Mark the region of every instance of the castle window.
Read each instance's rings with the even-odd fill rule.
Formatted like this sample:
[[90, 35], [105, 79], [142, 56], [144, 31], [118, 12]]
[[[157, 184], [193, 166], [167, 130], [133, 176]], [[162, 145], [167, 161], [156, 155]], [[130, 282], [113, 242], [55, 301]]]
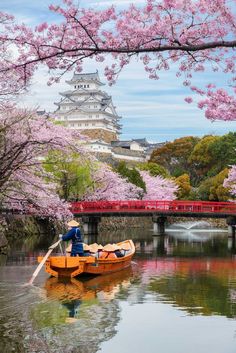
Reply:
[[89, 88], [89, 85], [87, 85], [87, 88]]

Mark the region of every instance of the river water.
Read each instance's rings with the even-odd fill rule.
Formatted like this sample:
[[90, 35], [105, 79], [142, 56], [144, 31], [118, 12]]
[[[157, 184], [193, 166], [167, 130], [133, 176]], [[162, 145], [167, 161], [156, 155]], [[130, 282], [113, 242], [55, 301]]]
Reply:
[[228, 239], [227, 233], [187, 230], [170, 231], [165, 237], [154, 236], [150, 230], [128, 230], [117, 233], [108, 232], [99, 235], [97, 239], [85, 239], [89, 242], [96, 240], [100, 243], [114, 242], [129, 238], [133, 238], [136, 248], [136, 253], [130, 269], [113, 274], [94, 278], [86, 278], [63, 281], [50, 277], [42, 270], [33, 286], [25, 286], [36, 266], [37, 254], [44, 254], [48, 246], [55, 240], [48, 237], [39, 238], [35, 236], [15, 243], [8, 256], [2, 255], [0, 259], [0, 349], [1, 353], [23, 352], [38, 353], [116, 353], [142, 353], [148, 350], [149, 353], [236, 353], [236, 256], [235, 243]]

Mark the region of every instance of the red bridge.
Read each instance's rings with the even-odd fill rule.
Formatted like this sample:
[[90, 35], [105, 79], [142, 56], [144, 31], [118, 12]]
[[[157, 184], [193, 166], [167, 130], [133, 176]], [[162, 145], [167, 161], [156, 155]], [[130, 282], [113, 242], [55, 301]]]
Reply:
[[236, 215], [236, 203], [228, 202], [219, 202], [197, 201], [157, 201], [138, 201], [135, 200], [131, 201], [93, 201], [71, 202], [71, 212], [75, 215], [87, 215], [94, 214], [105, 215], [113, 214], [111, 215], [134, 214], [159, 214], [174, 215], [191, 214], [191, 216], [202, 216], [207, 215], [209, 218], [209, 214], [213, 217], [223, 218], [229, 215]]
[[229, 226], [231, 234], [235, 236], [236, 214], [236, 203], [228, 202], [216, 202], [194, 201], [180, 201], [176, 200], [172, 201], [140, 201], [133, 200], [131, 201], [93, 201], [71, 202], [71, 212], [76, 216], [81, 216], [84, 230], [85, 233], [97, 233], [98, 229], [98, 224], [102, 217], [128, 217], [151, 216], [153, 223], [153, 229], [155, 233], [164, 233], [165, 229], [165, 225], [168, 216], [177, 217], [219, 218], [225, 218], [227, 223]]

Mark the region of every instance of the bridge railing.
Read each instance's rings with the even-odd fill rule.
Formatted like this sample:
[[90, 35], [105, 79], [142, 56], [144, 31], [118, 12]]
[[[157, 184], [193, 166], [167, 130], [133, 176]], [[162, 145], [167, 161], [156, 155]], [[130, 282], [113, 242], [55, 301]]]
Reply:
[[118, 213], [119, 211], [126, 212], [132, 212], [143, 213], [153, 211], [160, 211], [168, 213], [217, 213], [232, 214], [236, 214], [236, 203], [228, 202], [219, 202], [197, 201], [183, 201], [179, 200], [169, 201], [158, 200], [152, 201], [144, 200], [134, 200], [124, 201], [91, 201], [71, 202], [71, 212], [75, 214], [92, 213], [100, 212], [105, 213], [113, 212]]

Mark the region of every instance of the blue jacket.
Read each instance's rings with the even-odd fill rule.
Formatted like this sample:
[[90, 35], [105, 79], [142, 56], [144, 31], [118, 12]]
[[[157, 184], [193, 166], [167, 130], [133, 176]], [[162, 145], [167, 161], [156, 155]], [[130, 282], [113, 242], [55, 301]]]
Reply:
[[82, 256], [83, 254], [83, 245], [81, 233], [79, 228], [77, 227], [73, 227], [69, 232], [64, 235], [63, 234], [62, 240], [65, 241], [71, 240], [72, 242], [71, 256], [75, 256], [78, 255]]

